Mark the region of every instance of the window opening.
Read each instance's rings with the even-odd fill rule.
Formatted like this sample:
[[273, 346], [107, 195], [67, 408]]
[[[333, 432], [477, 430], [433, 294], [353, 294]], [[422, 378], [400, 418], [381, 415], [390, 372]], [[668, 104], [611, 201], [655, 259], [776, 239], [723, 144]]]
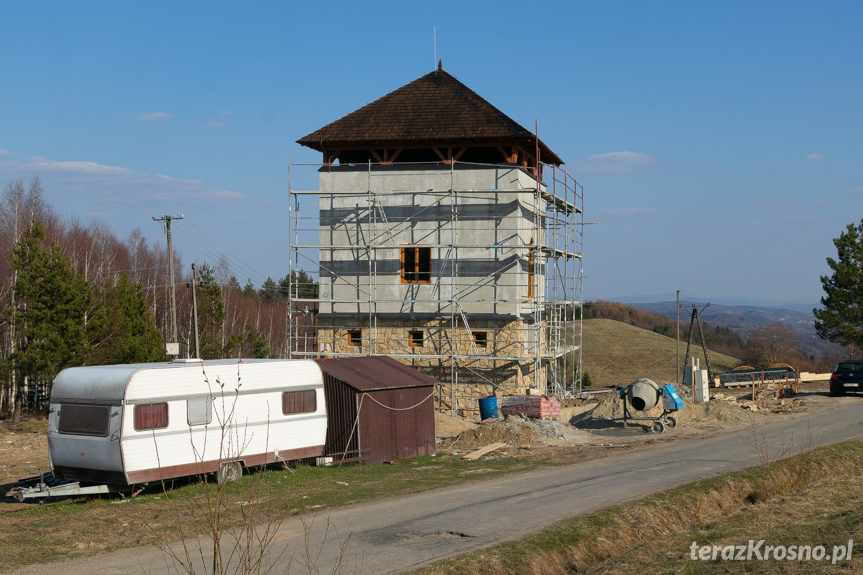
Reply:
[[412, 246], [401, 248], [401, 282], [415, 284], [427, 284], [431, 283], [431, 247]]
[[409, 331], [409, 347], [423, 347], [424, 343], [424, 331]]
[[487, 343], [488, 341], [487, 336], [487, 332], [473, 332], [474, 342], [477, 348], [487, 348]]
[[348, 330], [348, 346], [359, 347], [362, 345], [362, 334], [361, 330]]

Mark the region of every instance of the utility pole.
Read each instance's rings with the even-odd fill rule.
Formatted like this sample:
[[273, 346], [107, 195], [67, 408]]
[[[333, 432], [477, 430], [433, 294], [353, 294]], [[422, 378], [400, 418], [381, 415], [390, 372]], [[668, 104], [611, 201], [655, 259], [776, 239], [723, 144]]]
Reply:
[[174, 216], [166, 215], [160, 218], [152, 217], [153, 221], [164, 222], [167, 238], [168, 266], [170, 288], [172, 341], [171, 342], [173, 349], [168, 349], [168, 354], [173, 355], [178, 355], [179, 351], [178, 346], [177, 319], [176, 314], [176, 299], [174, 273], [174, 267], [172, 245], [172, 240], [171, 221], [177, 219], [184, 219], [181, 213], [179, 216]]

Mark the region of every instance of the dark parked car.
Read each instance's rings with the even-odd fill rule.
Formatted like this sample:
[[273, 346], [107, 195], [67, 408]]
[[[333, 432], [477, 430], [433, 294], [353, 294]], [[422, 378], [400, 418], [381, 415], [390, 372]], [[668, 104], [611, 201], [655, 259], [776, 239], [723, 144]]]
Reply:
[[858, 361], [841, 361], [836, 364], [831, 373], [830, 384], [830, 396], [836, 396], [843, 395], [849, 392], [863, 392], [863, 360]]

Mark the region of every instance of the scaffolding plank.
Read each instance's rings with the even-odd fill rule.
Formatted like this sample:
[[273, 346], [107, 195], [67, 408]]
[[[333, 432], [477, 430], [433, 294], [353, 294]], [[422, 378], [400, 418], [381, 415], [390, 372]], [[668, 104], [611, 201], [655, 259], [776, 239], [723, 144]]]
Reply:
[[509, 446], [505, 443], [493, 443], [477, 450], [464, 456], [463, 459], [470, 460], [474, 460], [480, 457], [498, 449]]

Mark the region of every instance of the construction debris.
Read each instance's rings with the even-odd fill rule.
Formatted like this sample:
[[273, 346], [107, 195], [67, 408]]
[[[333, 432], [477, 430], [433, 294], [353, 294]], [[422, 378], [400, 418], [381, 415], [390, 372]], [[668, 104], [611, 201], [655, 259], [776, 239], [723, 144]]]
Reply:
[[462, 457], [467, 460], [474, 460], [480, 457], [503, 447], [507, 447], [507, 443], [493, 443], [470, 453]]
[[514, 396], [507, 399], [501, 407], [501, 411], [504, 416], [519, 416], [536, 419], [542, 419], [555, 420], [560, 416], [561, 405], [559, 400], [555, 397], [531, 396]]

